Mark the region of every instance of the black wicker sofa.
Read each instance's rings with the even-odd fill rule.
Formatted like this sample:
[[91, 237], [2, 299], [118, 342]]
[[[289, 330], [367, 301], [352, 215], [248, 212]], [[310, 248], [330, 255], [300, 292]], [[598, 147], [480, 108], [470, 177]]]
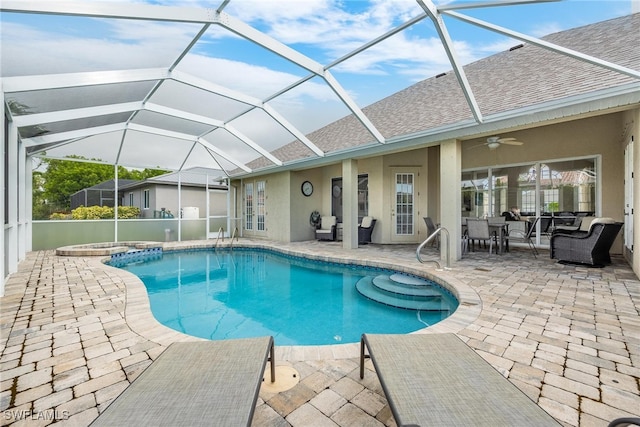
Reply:
[[594, 266], [601, 266], [612, 263], [609, 252], [614, 241], [623, 224], [610, 218], [597, 218], [592, 221], [588, 231], [576, 231], [569, 233], [558, 232], [551, 235], [550, 248], [550, 255], [552, 259], [556, 259], [562, 262], [568, 262], [586, 264]]

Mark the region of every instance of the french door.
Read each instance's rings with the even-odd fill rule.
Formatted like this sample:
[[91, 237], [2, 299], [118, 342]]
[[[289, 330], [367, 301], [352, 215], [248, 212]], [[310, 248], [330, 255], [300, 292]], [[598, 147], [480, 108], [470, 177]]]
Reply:
[[416, 219], [418, 215], [418, 197], [419, 195], [417, 179], [419, 175], [417, 170], [398, 169], [393, 169], [392, 178], [392, 192], [391, 221], [392, 227], [391, 238], [394, 243], [412, 243], [416, 241], [417, 233]]
[[625, 148], [625, 197], [624, 242], [625, 246], [629, 251], [633, 252], [633, 240], [634, 204], [634, 172], [633, 168], [634, 156], [634, 142], [632, 139]]

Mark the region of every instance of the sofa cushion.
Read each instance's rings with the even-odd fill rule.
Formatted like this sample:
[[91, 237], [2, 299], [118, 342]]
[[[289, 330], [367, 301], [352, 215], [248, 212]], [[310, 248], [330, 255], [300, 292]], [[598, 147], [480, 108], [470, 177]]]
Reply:
[[363, 217], [363, 218], [360, 226], [363, 228], [367, 228], [371, 227], [371, 226], [373, 218], [374, 217], [368, 216]]
[[323, 230], [330, 230], [332, 226], [336, 225], [336, 217], [334, 216], [323, 216], [321, 219], [321, 227], [319, 227]]

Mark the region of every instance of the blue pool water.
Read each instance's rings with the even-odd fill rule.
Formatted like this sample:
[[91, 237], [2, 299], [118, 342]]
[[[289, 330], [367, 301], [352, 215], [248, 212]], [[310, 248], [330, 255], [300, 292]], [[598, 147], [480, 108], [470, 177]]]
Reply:
[[152, 313], [162, 324], [186, 334], [209, 339], [221, 339], [273, 335], [277, 345], [314, 345], [358, 342], [362, 333], [408, 333], [436, 323], [451, 314], [457, 306], [457, 301], [450, 293], [441, 288], [444, 295], [438, 304], [447, 308], [443, 311], [411, 310], [393, 307], [366, 298], [356, 290], [356, 283], [361, 279], [393, 274], [393, 271], [320, 262], [282, 255], [272, 251], [239, 248], [234, 250], [170, 252], [155, 256], [155, 259], [115, 265], [136, 274], [146, 286], [149, 295]]

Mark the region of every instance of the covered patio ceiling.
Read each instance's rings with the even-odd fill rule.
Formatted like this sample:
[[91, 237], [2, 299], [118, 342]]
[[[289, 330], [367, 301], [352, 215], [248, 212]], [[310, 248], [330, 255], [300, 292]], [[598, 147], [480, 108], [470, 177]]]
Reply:
[[[474, 59], [461, 55], [444, 19], [451, 19], [640, 79], [640, 72], [574, 51], [460, 12], [549, 2], [522, 0], [453, 3], [416, 0], [407, 5], [403, 21], [387, 28], [382, 34], [367, 34], [368, 39], [323, 64], [308, 46], [283, 36], [279, 40], [277, 28], [263, 29], [247, 10], [252, 4], [244, 1], [221, 0], [207, 8], [163, 6], [137, 2], [45, 1], [3, 0], [0, 6], [3, 26], [2, 49], [2, 87], [6, 113], [15, 124], [28, 155], [62, 159], [71, 155], [129, 167], [180, 170], [201, 167], [236, 176], [253, 172], [250, 163], [257, 158], [267, 159], [271, 167], [285, 166], [288, 161], [274, 154], [275, 150], [293, 142], [308, 152], [308, 159], [332, 156], [307, 135], [325, 125], [347, 115], [355, 116], [374, 144], [393, 144], [403, 139], [404, 135], [384, 135], [363, 111], [364, 106], [379, 99], [368, 99], [365, 87], [358, 86], [355, 78], [346, 71], [356, 61], [370, 61], [374, 70], [378, 48], [400, 34], [415, 31], [433, 32], [448, 63], [440, 71], [453, 70], [474, 122], [483, 123], [483, 115], [463, 69], [464, 60]], [[286, 13], [287, 2], [271, 2], [274, 13]], [[379, 81], [389, 87], [387, 96], [400, 89], [383, 76]], [[48, 34], [60, 34], [56, 44], [42, 36]], [[435, 70], [425, 70], [422, 79], [435, 75]], [[241, 63], [252, 63], [252, 70], [242, 70]], [[233, 58], [228, 53], [230, 48], [236, 52]], [[264, 71], [256, 76], [256, 67]]]

